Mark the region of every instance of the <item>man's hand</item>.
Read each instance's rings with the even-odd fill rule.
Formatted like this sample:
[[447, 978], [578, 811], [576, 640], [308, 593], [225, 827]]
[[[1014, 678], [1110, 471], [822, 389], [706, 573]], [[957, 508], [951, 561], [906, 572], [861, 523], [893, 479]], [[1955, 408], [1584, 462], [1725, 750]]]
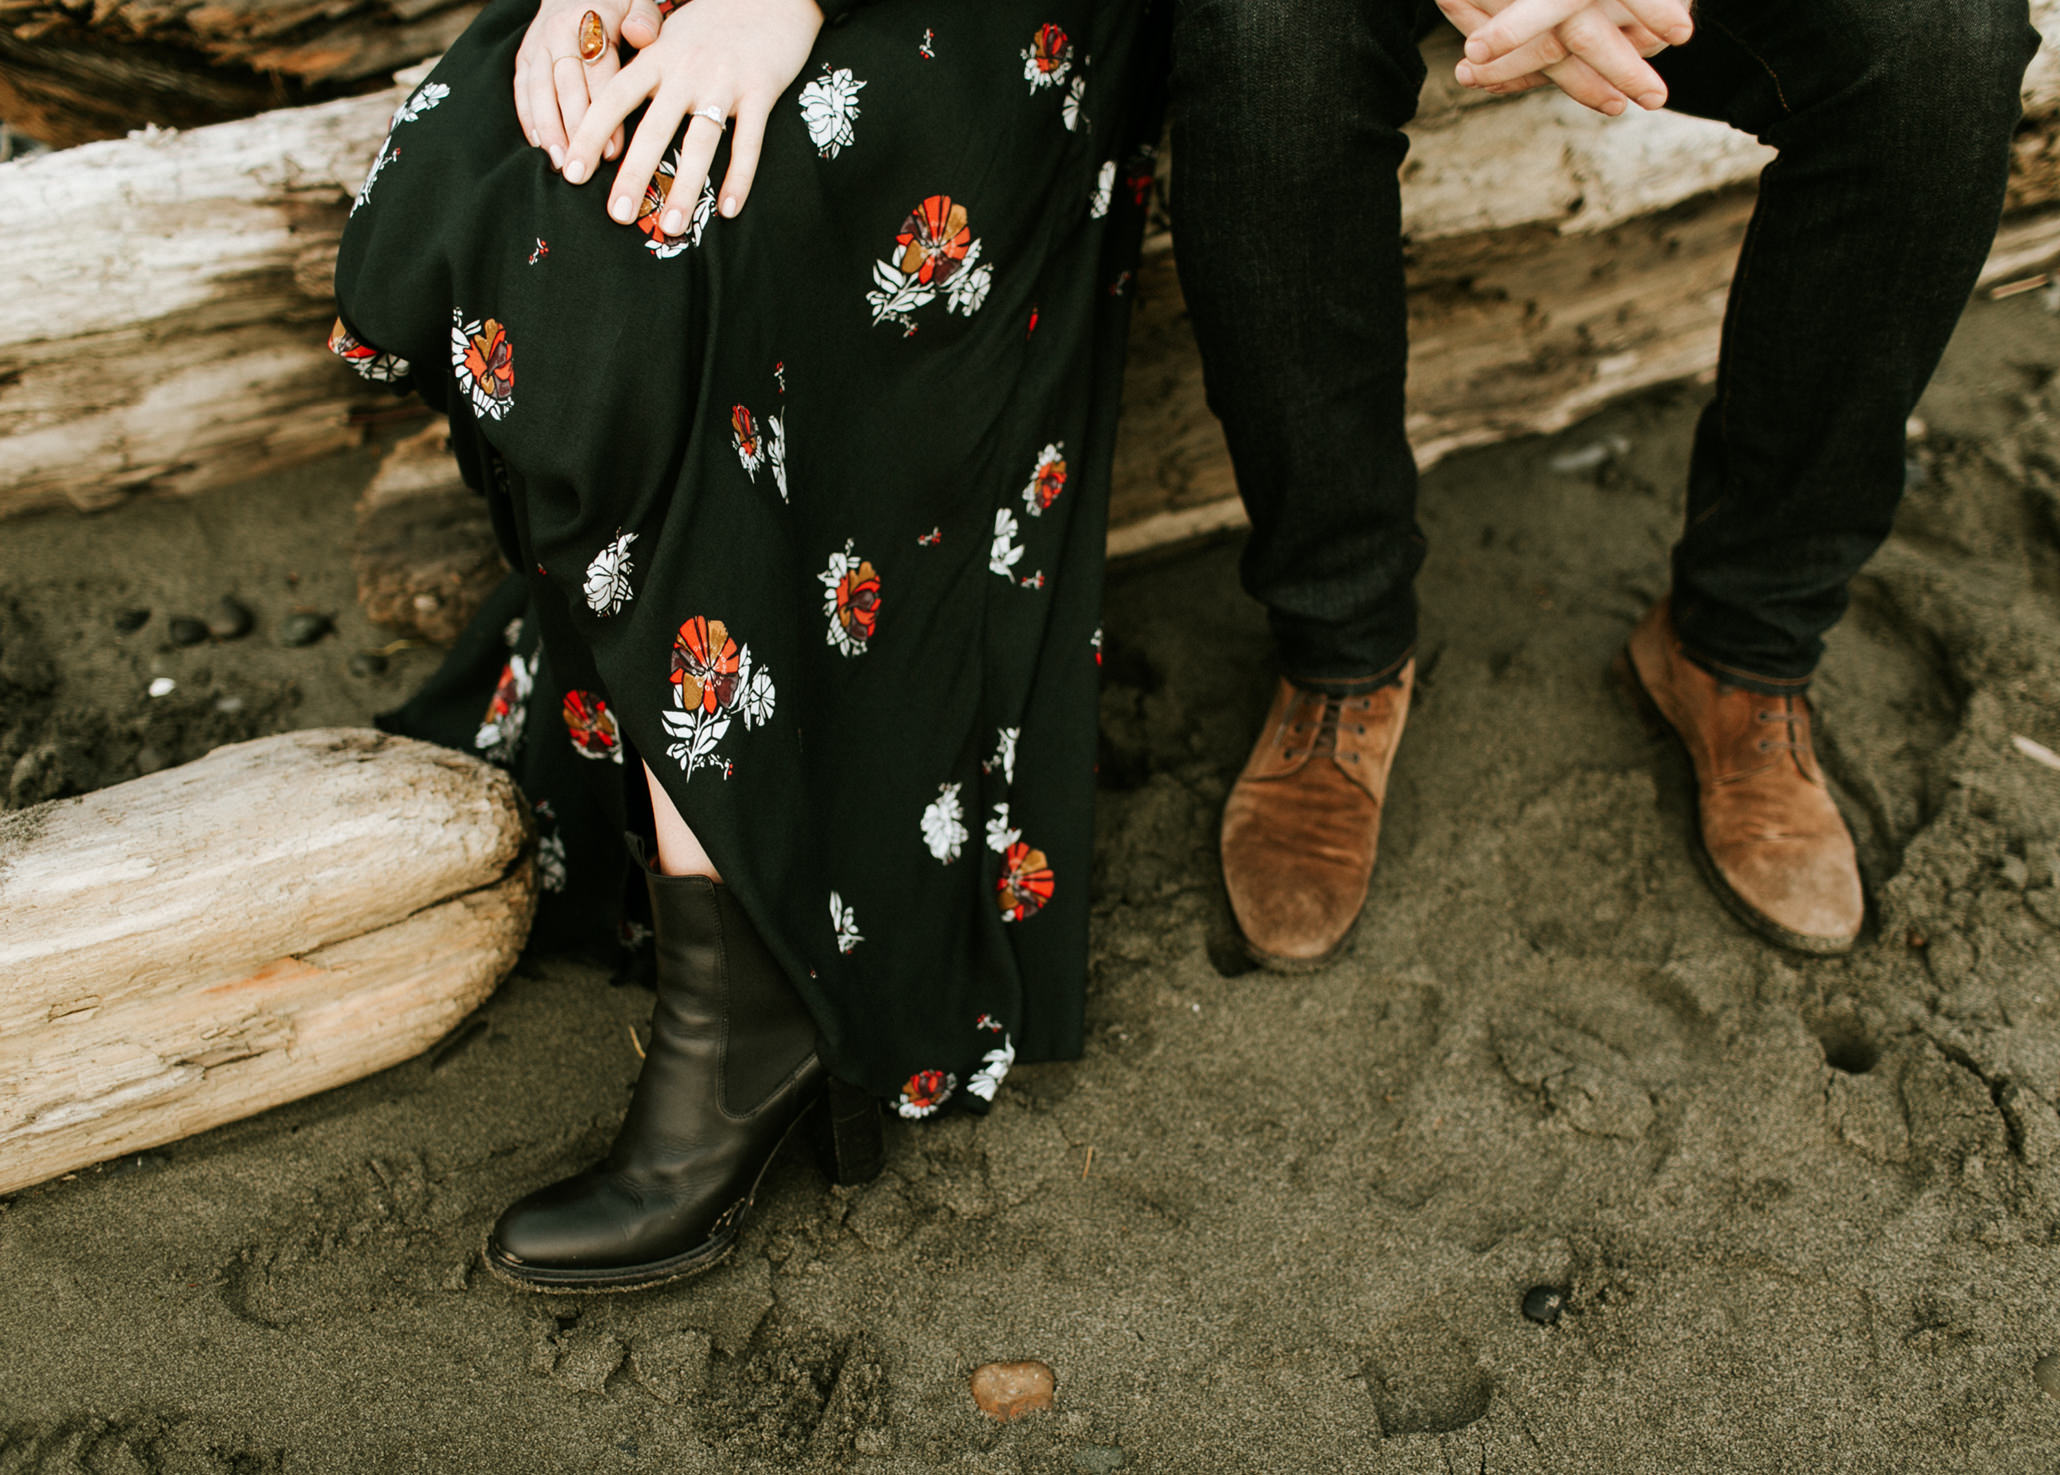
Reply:
[[1684, 0], [1439, 0], [1441, 10], [1468, 38], [1466, 56], [1454, 73], [1462, 85], [1497, 93], [1524, 91], [1550, 80], [1582, 104], [1614, 117], [1632, 100], [1649, 110], [1666, 104], [1666, 84], [1644, 59], [1693, 35], [1693, 25]]
[[[648, 45], [659, 35], [660, 15], [654, 0], [542, 0], [517, 53], [514, 80], [514, 99], [519, 122], [530, 144], [548, 151], [554, 168], [563, 168], [571, 136], [584, 118], [592, 96], [619, 71], [618, 42], [625, 39], [638, 48]], [[600, 20], [606, 45], [598, 58], [588, 63], [580, 57], [580, 22], [590, 9]], [[619, 128], [608, 140], [605, 153], [611, 158], [620, 152], [623, 142]]]

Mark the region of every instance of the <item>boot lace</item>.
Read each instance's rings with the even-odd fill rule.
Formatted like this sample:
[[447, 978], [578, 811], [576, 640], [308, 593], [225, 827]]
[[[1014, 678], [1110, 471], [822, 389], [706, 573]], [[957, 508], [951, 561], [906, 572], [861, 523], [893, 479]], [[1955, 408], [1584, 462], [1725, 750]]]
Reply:
[[1778, 738], [1772, 736], [1762, 737], [1757, 744], [1758, 751], [1765, 753], [1780, 751], [1802, 754], [1805, 750], [1800, 731], [1802, 715], [1797, 709], [1795, 698], [1781, 698], [1782, 705], [1779, 709], [1763, 708], [1756, 713], [1756, 720], [1763, 724], [1781, 723], [1785, 730], [1785, 736]]
[[[1303, 756], [1314, 757], [1330, 756], [1339, 761], [1357, 765], [1361, 754], [1354, 750], [1338, 751], [1338, 734], [1341, 726], [1362, 737], [1368, 730], [1363, 721], [1348, 721], [1348, 714], [1363, 717], [1372, 710], [1371, 696], [1351, 697], [1311, 693], [1309, 701], [1322, 703], [1311, 719], [1306, 718], [1288, 723], [1289, 739], [1282, 756], [1288, 762]], [[1309, 733], [1307, 749], [1294, 746], [1295, 736]], [[1297, 703], [1296, 712], [1303, 715], [1311, 712], [1308, 703]]]

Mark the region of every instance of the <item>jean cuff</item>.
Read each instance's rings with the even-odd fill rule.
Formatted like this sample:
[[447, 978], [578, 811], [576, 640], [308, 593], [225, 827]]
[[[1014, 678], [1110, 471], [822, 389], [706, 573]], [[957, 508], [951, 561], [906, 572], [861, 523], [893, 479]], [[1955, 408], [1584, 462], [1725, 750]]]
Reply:
[[1392, 685], [1399, 681], [1402, 671], [1415, 656], [1413, 646], [1388, 666], [1375, 673], [1342, 677], [1308, 677], [1288, 670], [1282, 673], [1286, 680], [1299, 689], [1326, 696], [1355, 697]]
[[1680, 647], [1682, 655], [1696, 666], [1717, 679], [1720, 683], [1770, 696], [1793, 697], [1806, 695], [1812, 679], [1810, 675], [1795, 677], [1773, 677], [1747, 671], [1703, 655], [1681, 642]]

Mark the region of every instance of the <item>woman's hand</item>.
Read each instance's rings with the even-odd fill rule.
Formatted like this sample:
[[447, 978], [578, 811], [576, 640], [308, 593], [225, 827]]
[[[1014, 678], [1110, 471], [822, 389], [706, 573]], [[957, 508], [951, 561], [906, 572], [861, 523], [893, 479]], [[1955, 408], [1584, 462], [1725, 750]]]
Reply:
[[659, 227], [668, 235], [679, 236], [699, 199], [724, 128], [719, 119], [735, 119], [729, 169], [719, 194], [719, 209], [726, 218], [739, 212], [751, 188], [771, 108], [805, 65], [824, 18], [814, 0], [691, 0], [668, 15], [658, 38], [591, 95], [591, 102], [571, 137], [562, 173], [573, 184], [589, 178], [626, 116], [648, 98], [650, 103], [610, 187], [608, 214], [622, 224], [634, 221], [647, 187], [682, 121], [692, 115]]
[[[618, 44], [624, 40], [637, 47], [649, 46], [658, 36], [662, 22], [655, 0], [542, 0], [515, 58], [514, 96], [518, 118], [530, 145], [547, 149], [554, 168], [562, 169], [571, 137], [589, 109], [591, 94], [606, 84], [619, 70]], [[600, 21], [604, 46], [593, 61], [581, 60], [581, 23], [590, 10]], [[621, 151], [622, 139], [618, 128], [607, 141], [606, 152], [610, 158]]]

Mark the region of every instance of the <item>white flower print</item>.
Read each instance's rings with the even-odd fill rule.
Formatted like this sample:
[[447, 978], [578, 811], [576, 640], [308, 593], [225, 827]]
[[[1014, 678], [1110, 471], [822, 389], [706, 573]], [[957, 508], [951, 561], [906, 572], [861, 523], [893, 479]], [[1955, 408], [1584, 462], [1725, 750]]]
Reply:
[[1078, 131], [1083, 121], [1082, 107], [1088, 78], [1084, 74], [1075, 77], [1069, 89], [1062, 111], [1063, 124], [1067, 131]]
[[647, 234], [645, 247], [660, 259], [670, 259], [700, 244], [705, 228], [713, 216], [717, 197], [712, 183], [704, 183], [702, 193], [680, 235], [666, 235], [659, 223], [669, 202], [669, 190], [676, 177], [683, 151], [675, 149], [671, 157], [660, 164], [656, 175], [648, 186], [638, 212], [637, 223]]
[[1101, 218], [1107, 215], [1113, 199], [1113, 189], [1117, 167], [1115, 160], [1109, 159], [1102, 165], [1089, 202], [1090, 218]]
[[450, 342], [453, 371], [457, 382], [469, 396], [475, 414], [484, 419], [502, 419], [512, 406], [512, 346], [504, 325], [494, 318], [466, 321], [462, 309], [454, 308]]
[[829, 909], [838, 950], [842, 954], [850, 954], [858, 943], [865, 941], [856, 924], [854, 908], [842, 901], [839, 893], [832, 891], [829, 898]]
[[880, 604], [880, 580], [871, 564], [854, 553], [854, 540], [848, 539], [843, 551], [831, 553], [826, 568], [817, 576], [824, 589], [823, 610], [827, 618], [826, 642], [848, 657], [863, 655], [876, 626]]
[[618, 529], [617, 535], [599, 552], [588, 566], [584, 583], [585, 596], [590, 609], [598, 616], [613, 616], [634, 596], [630, 578], [633, 568], [628, 549], [638, 536], [635, 532], [625, 533]]
[[450, 89], [447, 84], [436, 81], [425, 81], [398, 108], [392, 118], [390, 128], [414, 121], [450, 95]]
[[925, 843], [933, 857], [946, 864], [956, 861], [968, 836], [962, 803], [959, 796], [960, 783], [940, 784], [939, 797], [928, 805], [923, 812], [921, 828]]
[[1055, 502], [1065, 486], [1068, 470], [1062, 442], [1047, 444], [1042, 450], [1022, 495], [1028, 514], [1033, 517], [1040, 516]]
[[990, 570], [996, 574], [1013, 579], [1013, 568], [1024, 556], [1024, 547], [1017, 541], [1018, 523], [1013, 513], [1005, 507], [997, 510], [994, 523], [994, 532], [990, 555]]
[[534, 666], [520, 654], [510, 654], [474, 740], [475, 746], [481, 754], [496, 762], [507, 763], [523, 733], [534, 679]]
[[957, 274], [946, 289], [948, 311], [969, 317], [983, 306], [992, 287], [993, 273], [991, 265], [983, 263]]
[[989, 1102], [993, 1100], [999, 1086], [1014, 1062], [1015, 1056], [1011, 1037], [1004, 1033], [1003, 1044], [983, 1055], [981, 1067], [967, 1081], [966, 1088], [969, 1093]]
[[700, 768], [716, 764], [715, 749], [739, 717], [746, 729], [765, 726], [775, 713], [776, 697], [773, 679], [765, 669], [754, 670], [749, 646], [736, 641], [722, 622], [697, 616], [681, 626], [673, 646], [672, 689], [676, 710], [661, 712], [661, 723], [674, 740], [665, 751], [689, 776]]
[[390, 136], [383, 141], [355, 198], [350, 211], [351, 216], [368, 202], [370, 193], [377, 179], [387, 165], [398, 156], [398, 150], [393, 148]]
[[1005, 785], [1013, 786], [1016, 754], [1020, 727], [1006, 727], [997, 729], [997, 741], [995, 754], [983, 767], [983, 771], [992, 772], [998, 769], [1002, 772]]
[[540, 838], [538, 842], [537, 863], [539, 883], [546, 892], [559, 892], [564, 890], [568, 882], [568, 874], [565, 843], [561, 835], [551, 834]]
[[741, 701], [746, 728], [763, 726], [771, 721], [776, 705], [776, 694], [773, 681], [768, 672], [760, 668], [751, 678]]
[[365, 344], [348, 331], [339, 317], [333, 326], [328, 343], [328, 348], [362, 377], [372, 382], [394, 382], [409, 374], [411, 367], [409, 360]]
[[995, 806], [994, 814], [988, 820], [986, 826], [986, 839], [988, 847], [998, 854], [1004, 853], [1021, 838], [1021, 829], [1013, 826], [1010, 806], [1006, 801]]
[[854, 141], [853, 121], [860, 114], [858, 93], [867, 83], [855, 79], [850, 69], [831, 70], [825, 65], [825, 74], [811, 82], [800, 91], [798, 102], [804, 123], [822, 158], [833, 159]]
[[784, 503], [789, 501], [786, 458], [786, 443], [783, 417], [779, 415], [767, 415], [767, 433], [765, 454], [777, 488]]

